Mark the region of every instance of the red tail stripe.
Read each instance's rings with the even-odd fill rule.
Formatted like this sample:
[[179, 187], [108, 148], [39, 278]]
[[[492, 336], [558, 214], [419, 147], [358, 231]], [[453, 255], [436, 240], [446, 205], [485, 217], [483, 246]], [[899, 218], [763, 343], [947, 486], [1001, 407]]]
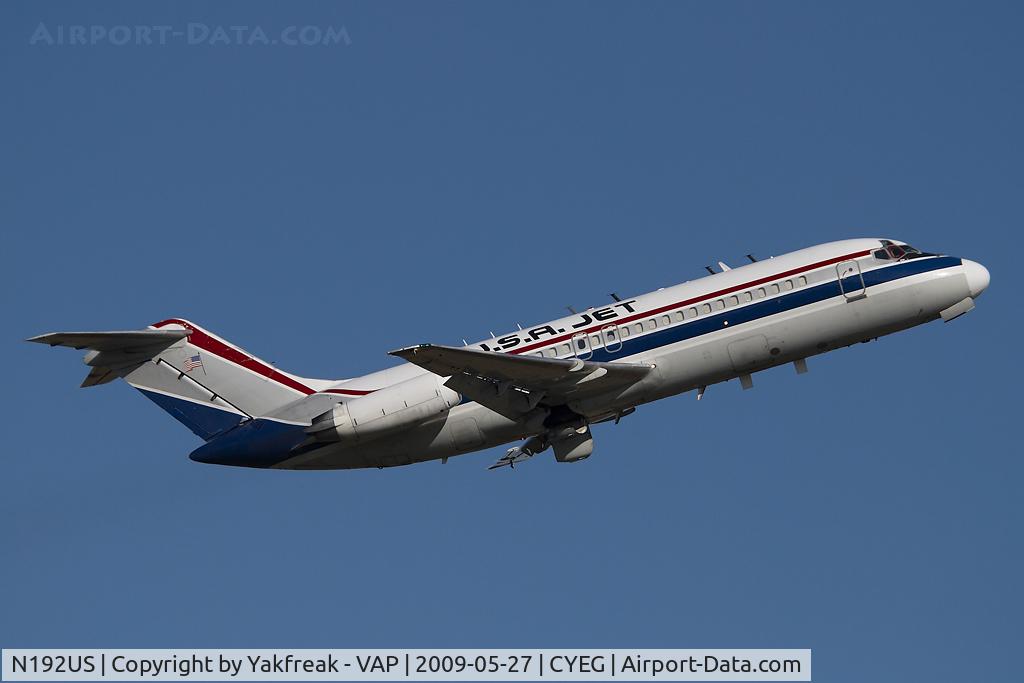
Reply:
[[[154, 324], [153, 327], [158, 328], [174, 324], [178, 325], [190, 330], [189, 343], [201, 349], [256, 373], [306, 395], [311, 395], [317, 391], [290, 377], [207, 334], [201, 329], [182, 319], [169, 319]], [[325, 393], [360, 396], [372, 393], [373, 390], [328, 389]]]

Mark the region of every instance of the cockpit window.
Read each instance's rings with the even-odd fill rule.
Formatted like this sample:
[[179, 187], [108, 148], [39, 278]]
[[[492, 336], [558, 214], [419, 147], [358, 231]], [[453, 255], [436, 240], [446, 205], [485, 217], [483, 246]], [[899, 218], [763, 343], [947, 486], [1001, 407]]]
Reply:
[[931, 255], [923, 252], [909, 245], [898, 245], [887, 242], [885, 247], [873, 252], [874, 257], [881, 260], [902, 260]]

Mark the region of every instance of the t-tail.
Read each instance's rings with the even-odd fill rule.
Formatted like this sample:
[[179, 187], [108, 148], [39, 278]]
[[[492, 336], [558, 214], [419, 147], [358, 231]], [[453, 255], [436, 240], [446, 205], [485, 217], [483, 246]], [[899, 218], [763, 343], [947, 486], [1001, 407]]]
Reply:
[[[60, 332], [41, 335], [27, 341], [87, 350], [84, 361], [91, 368], [81, 386], [88, 387], [107, 383], [117, 378], [123, 378], [203, 439], [209, 441], [246, 421], [274, 415], [289, 415], [289, 406], [302, 406], [308, 397], [333, 385], [336, 381], [303, 378], [283, 372], [225, 340], [187, 320], [168, 319], [138, 331]], [[309, 413], [322, 408], [312, 408], [295, 412], [300, 421], [308, 421]]]

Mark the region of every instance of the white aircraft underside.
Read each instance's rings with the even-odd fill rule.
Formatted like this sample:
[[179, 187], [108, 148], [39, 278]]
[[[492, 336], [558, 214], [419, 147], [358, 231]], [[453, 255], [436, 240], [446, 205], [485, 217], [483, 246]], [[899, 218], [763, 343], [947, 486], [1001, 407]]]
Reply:
[[514, 466], [551, 447], [558, 462], [585, 460], [593, 451], [592, 424], [623, 418], [639, 405], [695, 389], [700, 397], [708, 385], [737, 378], [749, 389], [752, 373], [792, 361], [801, 373], [807, 357], [939, 319], [947, 322], [969, 311], [989, 283], [989, 272], [977, 262], [920, 251], [893, 240], [857, 239], [829, 243], [737, 267], [674, 286], [463, 347], [422, 344], [390, 352], [408, 363], [346, 381], [307, 379], [283, 372], [187, 320], [169, 319], [138, 331], [49, 333], [28, 340], [88, 350], [84, 360], [91, 369], [82, 386], [101, 385], [121, 376], [206, 441], [189, 456], [199, 462], [252, 467], [294, 469], [340, 469], [395, 466], [450, 457], [524, 439], [490, 467]]

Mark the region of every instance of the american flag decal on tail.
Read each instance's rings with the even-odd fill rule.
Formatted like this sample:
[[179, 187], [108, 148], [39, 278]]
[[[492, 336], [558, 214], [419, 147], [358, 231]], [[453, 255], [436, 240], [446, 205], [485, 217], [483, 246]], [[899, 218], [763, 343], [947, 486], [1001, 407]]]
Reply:
[[198, 368], [202, 368], [205, 375], [205, 369], [200, 354], [196, 354], [196, 355], [186, 358], [184, 365], [184, 371], [187, 373]]

